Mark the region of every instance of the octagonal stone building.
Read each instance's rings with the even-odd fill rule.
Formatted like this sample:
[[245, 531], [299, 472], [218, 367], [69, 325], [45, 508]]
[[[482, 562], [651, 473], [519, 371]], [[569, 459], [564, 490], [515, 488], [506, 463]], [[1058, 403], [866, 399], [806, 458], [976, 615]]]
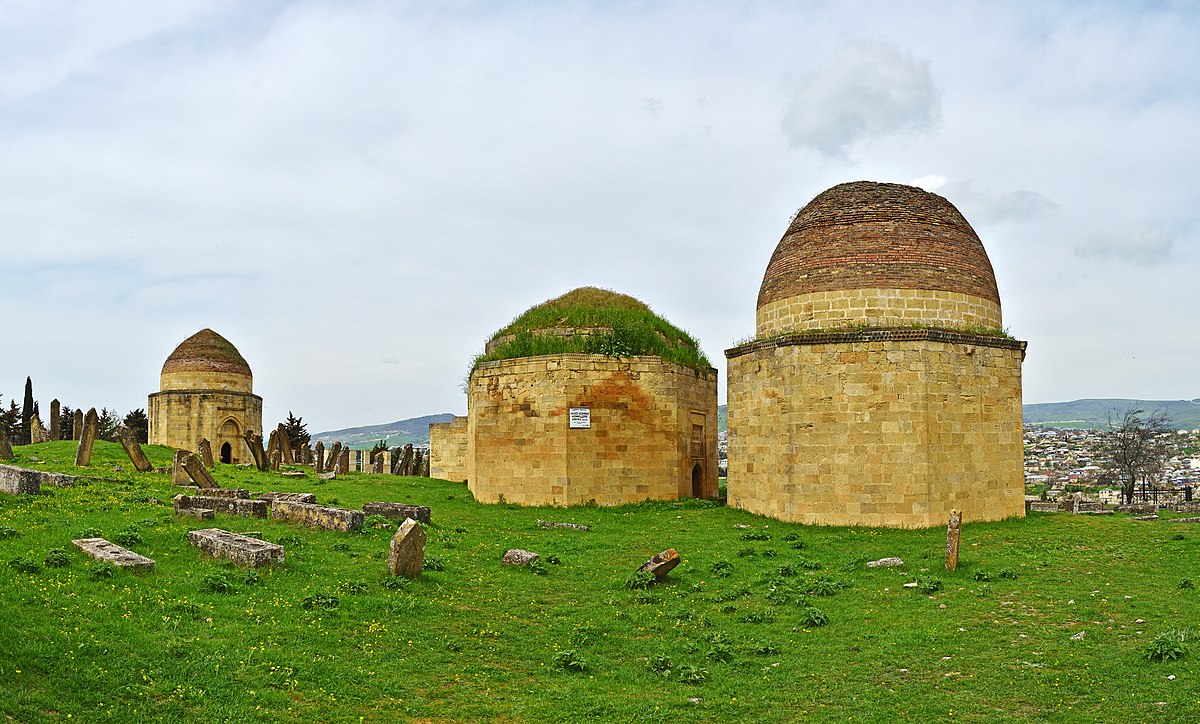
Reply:
[[963, 510], [965, 520], [994, 520], [1024, 515], [1021, 374], [1026, 345], [1003, 332], [1000, 301], [992, 266], [980, 240], [966, 219], [943, 197], [909, 186], [865, 181], [838, 185], [819, 194], [797, 214], [770, 258], [758, 296], [756, 340], [728, 350], [728, 504], [782, 520], [816, 524], [919, 527], [945, 524], [951, 510]]
[[250, 452], [242, 436], [247, 430], [262, 431], [262, 398], [253, 393], [253, 377], [250, 367], [235, 346], [215, 331], [206, 328], [184, 340], [164, 362], [160, 376], [160, 391], [149, 395], [148, 413], [149, 425], [148, 442], [197, 452], [200, 438], [207, 438], [212, 446], [214, 458], [226, 463], [236, 463], [251, 460]]
[[[506, 502], [527, 505], [620, 504], [648, 500], [717, 496], [717, 374], [690, 336], [666, 322], [634, 297], [585, 286], [532, 308], [490, 338], [467, 383], [468, 413], [465, 426], [439, 428], [431, 460], [454, 470], [451, 450], [465, 450], [465, 477], [474, 496], [482, 502]], [[465, 433], [465, 446], [455, 439]]]

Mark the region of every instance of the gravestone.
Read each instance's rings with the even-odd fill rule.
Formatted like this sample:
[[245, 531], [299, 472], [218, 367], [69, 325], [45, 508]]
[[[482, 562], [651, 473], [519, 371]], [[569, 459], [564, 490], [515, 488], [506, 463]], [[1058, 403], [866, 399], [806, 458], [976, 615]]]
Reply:
[[958, 563], [959, 546], [962, 521], [962, 512], [957, 510], [952, 510], [949, 520], [947, 530], [947, 541], [946, 550], [945, 569], [949, 571], [955, 571]]
[[35, 411], [30, 418], [30, 438], [31, 444], [45, 442], [49, 440], [49, 432], [43, 426], [37, 413]]
[[266, 445], [265, 450], [269, 458], [270, 453], [278, 449], [278, 429], [270, 431]]
[[209, 509], [219, 512], [246, 517], [266, 518], [270, 508], [270, 502], [266, 500], [231, 498], [205, 495], [201, 496], [189, 496], [180, 494], [173, 497], [173, 508], [178, 513], [194, 508]]
[[319, 475], [325, 472], [324, 468], [325, 458], [325, 450], [323, 441], [318, 441], [316, 445], [316, 450], [314, 466], [315, 473]]
[[280, 423], [277, 427], [276, 436], [279, 448], [281, 462], [291, 464], [294, 460], [294, 456], [284, 424]]
[[888, 557], [872, 561], [866, 563], [866, 568], [889, 567], [899, 567], [904, 566], [904, 561], [898, 557]]
[[249, 429], [244, 433], [243, 438], [246, 442], [254, 459], [255, 466], [261, 471], [265, 471], [269, 469], [269, 462], [263, 447], [262, 440], [262, 436]]
[[54, 441], [59, 440], [61, 436], [60, 431], [60, 419], [61, 409], [59, 400], [55, 399], [51, 402], [50, 415], [51, 413], [50, 424], [50, 439]]
[[202, 489], [197, 486], [180, 486], [183, 495], [246, 499], [250, 499], [250, 491], [246, 489], [240, 489], [214, 488]]
[[90, 463], [90, 459], [94, 443], [99, 434], [99, 419], [94, 407], [89, 409], [81, 426], [82, 431], [76, 453], [75, 465], [79, 467], [87, 467]]
[[565, 529], [583, 531], [590, 531], [590, 526], [582, 524], [568, 523], [554, 522], [542, 520], [537, 520], [537, 525], [544, 529]]
[[132, 431], [122, 425], [117, 429], [119, 440], [131, 461], [139, 472], [149, 472], [154, 468], [141, 448]]
[[346, 474], [350, 469], [350, 465], [349, 461], [350, 457], [350, 450], [348, 446], [342, 446], [339, 462], [339, 472]]
[[662, 581], [671, 570], [678, 565], [680, 559], [676, 550], [672, 548], [664, 551], [656, 555], [639, 567], [638, 572], [648, 572], [653, 574], [656, 580]]
[[426, 478], [430, 477], [430, 455], [426, 454], [422, 461], [422, 468], [418, 475]]
[[152, 572], [155, 568], [155, 561], [101, 538], [73, 539], [73, 544], [86, 554], [99, 561], [136, 572]]
[[365, 515], [362, 510], [352, 510], [276, 499], [271, 506], [271, 518], [275, 520], [283, 520], [302, 524], [308, 527], [334, 531], [347, 532], [356, 531], [362, 528]]
[[208, 469], [204, 466], [196, 455], [188, 453], [184, 459], [183, 464], [185, 470], [191, 481], [201, 488], [209, 489], [218, 487]]
[[76, 441], [81, 440], [84, 423], [84, 414], [82, 410], [78, 409], [74, 411], [72, 430], [72, 439]]
[[509, 549], [504, 554], [501, 560], [502, 565], [528, 566], [533, 561], [538, 559], [539, 555], [534, 552], [521, 549]]
[[1036, 512], [1058, 512], [1061, 510], [1060, 505], [1057, 501], [1052, 501], [1037, 500], [1033, 501], [1027, 501], [1026, 506], [1027, 511]]
[[384, 471], [384, 451], [379, 451], [373, 456], [372, 467], [372, 472], [376, 474], [382, 474]]
[[255, 567], [284, 562], [285, 552], [283, 546], [220, 529], [211, 528], [192, 531], [188, 533], [189, 543], [215, 558], [229, 560], [240, 565]]
[[184, 465], [187, 457], [190, 453], [186, 450], [176, 449], [173, 457], [172, 478], [172, 482], [176, 485], [186, 485], [190, 484], [191, 480], [186, 471]]
[[270, 469], [274, 471], [278, 471], [280, 466], [280, 459], [281, 455], [279, 450], [276, 448], [272, 448], [269, 453]]
[[404, 476], [409, 476], [413, 475], [413, 448], [410, 443], [406, 443], [403, 447], [401, 454], [401, 462], [399, 475]]
[[431, 524], [431, 511], [429, 507], [386, 502], [369, 502], [362, 505], [362, 510], [369, 515], [381, 515], [394, 520], [403, 520], [407, 518], [411, 518], [425, 524]]
[[215, 465], [210, 441], [206, 438], [202, 437], [198, 443], [198, 451], [200, 455], [201, 462], [205, 468], [212, 469]]
[[174, 513], [181, 515], [188, 515], [203, 520], [212, 520], [215, 516], [215, 510], [204, 508], [176, 508]]
[[6, 435], [0, 433], [0, 460], [6, 460], [10, 461], [14, 459], [14, 454], [10, 443]]
[[254, 497], [259, 499], [271, 501], [273, 503], [280, 500], [293, 502], [310, 503], [316, 503], [316, 495], [311, 493], [279, 492], [263, 492]]
[[419, 523], [408, 517], [398, 528], [390, 543], [388, 561], [388, 571], [393, 575], [414, 579], [418, 577], [422, 571], [426, 536]]

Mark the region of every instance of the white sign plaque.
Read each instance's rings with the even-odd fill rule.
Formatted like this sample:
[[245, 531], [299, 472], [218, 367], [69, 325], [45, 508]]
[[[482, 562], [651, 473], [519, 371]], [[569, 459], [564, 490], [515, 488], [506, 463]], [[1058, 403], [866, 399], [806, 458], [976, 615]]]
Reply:
[[584, 407], [571, 407], [569, 410], [569, 429], [590, 429], [590, 408]]

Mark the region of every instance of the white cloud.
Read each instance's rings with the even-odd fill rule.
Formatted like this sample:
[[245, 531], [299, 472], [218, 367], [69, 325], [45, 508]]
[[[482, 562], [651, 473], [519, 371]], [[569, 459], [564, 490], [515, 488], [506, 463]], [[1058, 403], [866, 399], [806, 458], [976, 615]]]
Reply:
[[811, 147], [830, 157], [845, 157], [850, 146], [862, 140], [907, 133], [927, 132], [935, 126], [940, 114], [940, 96], [934, 85], [929, 62], [888, 43], [876, 41], [860, 41], [844, 47], [830, 62], [799, 79], [782, 122], [782, 130], [791, 145]]
[[1056, 203], [1039, 193], [1028, 190], [1002, 191], [976, 189], [972, 181], [946, 181], [937, 188], [936, 192], [950, 200], [973, 224], [991, 224], [1012, 221], [1030, 221], [1047, 217], [1059, 209]]
[[1175, 241], [1175, 234], [1168, 230], [1151, 226], [1143, 226], [1119, 231], [1095, 234], [1089, 237], [1081, 244], [1075, 247], [1075, 252], [1079, 257], [1101, 261], [1127, 262], [1142, 267], [1153, 267], [1166, 263], [1171, 257]]

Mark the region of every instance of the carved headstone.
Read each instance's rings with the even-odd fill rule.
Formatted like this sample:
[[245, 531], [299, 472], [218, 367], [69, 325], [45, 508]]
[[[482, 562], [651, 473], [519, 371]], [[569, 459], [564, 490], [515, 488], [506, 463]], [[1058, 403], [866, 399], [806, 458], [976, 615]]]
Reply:
[[81, 427], [82, 431], [77, 451], [75, 463], [77, 467], [87, 467], [90, 463], [93, 444], [99, 435], [99, 420], [94, 406], [87, 413]]
[[281, 422], [277, 427], [276, 433], [280, 452], [280, 458], [282, 463], [292, 463], [294, 459], [292, 448], [284, 425]]
[[651, 558], [638, 569], [639, 572], [649, 572], [653, 574], [656, 580], [660, 581], [666, 577], [670, 570], [677, 566], [680, 560], [679, 556], [676, 550], [672, 548], [664, 551]]
[[342, 446], [339, 464], [340, 472], [344, 474], [349, 471], [350, 467], [349, 458], [350, 460], [350, 450], [348, 446]]
[[952, 510], [949, 520], [947, 530], [947, 541], [945, 567], [947, 571], [953, 571], [957, 568], [962, 518], [962, 512], [957, 510]]
[[314, 466], [315, 473], [319, 475], [324, 473], [325, 453], [324, 444], [322, 441], [318, 441], [316, 445], [316, 450]]
[[202, 437], [198, 443], [198, 451], [200, 455], [201, 462], [205, 467], [210, 469], [214, 467], [214, 460], [210, 441], [206, 438]]
[[422, 462], [422, 468], [420, 472], [420, 476], [426, 478], [430, 477], [430, 455], [425, 455]]
[[401, 455], [402, 460], [400, 470], [400, 475], [405, 476], [409, 476], [413, 475], [413, 449], [411, 443], [406, 443], [403, 448]]
[[213, 488], [218, 487], [214, 479], [208, 470], [194, 454], [188, 453], [184, 459], [183, 466], [188, 476], [195, 484], [201, 488]]
[[81, 439], [84, 425], [84, 412], [78, 408], [74, 413], [72, 429], [72, 439], [77, 441]]
[[414, 579], [419, 576], [423, 568], [423, 563], [426, 535], [418, 522], [408, 517], [399, 527], [390, 543], [389, 549], [388, 566], [389, 572], [393, 575]]
[[186, 471], [184, 465], [187, 457], [190, 453], [185, 450], [178, 449], [174, 451], [172, 471], [172, 482], [176, 485], [186, 485], [190, 484], [191, 480]]
[[278, 440], [279, 432], [277, 428], [276, 430], [272, 430], [268, 437], [268, 439], [265, 450], [269, 460], [270, 458], [270, 452], [278, 450]]
[[10, 443], [6, 435], [0, 433], [0, 460], [8, 460], [10, 461], [14, 459], [14, 454]]
[[278, 448], [271, 448], [269, 455], [269, 465], [271, 470], [278, 471], [280, 466], [280, 459], [281, 455]]
[[30, 439], [31, 443], [37, 443], [44, 442], [49, 440], [49, 433], [45, 430], [37, 413], [36, 412], [31, 415], [30, 422]]
[[59, 440], [61, 436], [60, 431], [60, 413], [61, 409], [59, 400], [55, 399], [51, 401], [50, 434], [50, 439], [55, 441]]
[[144, 453], [133, 432], [123, 426], [118, 428], [118, 436], [121, 443], [131, 461], [139, 472], [149, 472], [154, 468]]
[[269, 467], [267, 458], [262, 443], [262, 436], [249, 429], [242, 435], [254, 459], [256, 467], [261, 471], [266, 471]]

